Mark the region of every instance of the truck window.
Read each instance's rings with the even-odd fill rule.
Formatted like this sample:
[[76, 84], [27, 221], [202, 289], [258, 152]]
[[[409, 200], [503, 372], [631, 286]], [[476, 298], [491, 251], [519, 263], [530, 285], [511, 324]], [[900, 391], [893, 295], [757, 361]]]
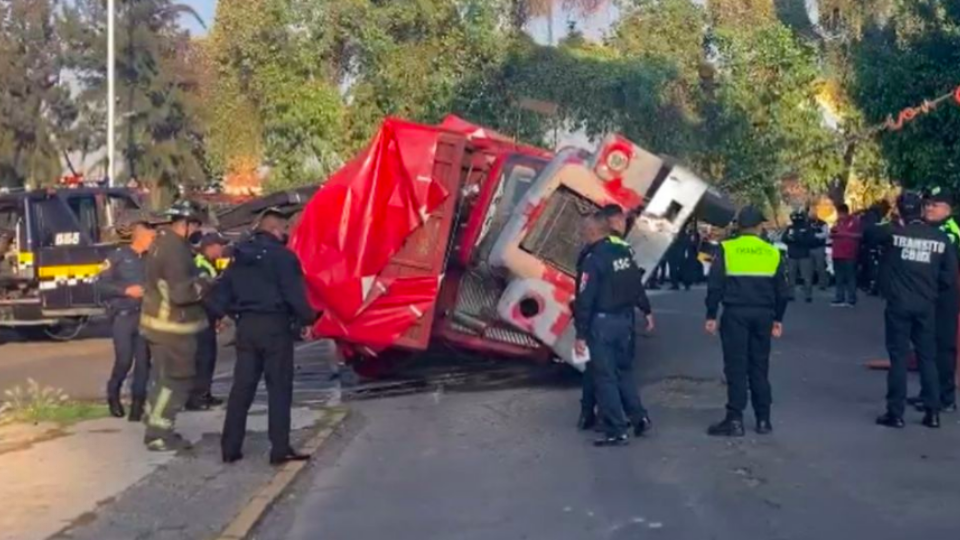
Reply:
[[31, 210], [36, 247], [48, 247], [74, 245], [78, 245], [86, 239], [86, 235], [82, 231], [70, 207], [65, 204], [61, 199], [54, 197], [31, 201]]
[[99, 231], [97, 205], [96, 198], [92, 195], [68, 196], [67, 203], [76, 219], [79, 223], [83, 232], [95, 242], [99, 237]]

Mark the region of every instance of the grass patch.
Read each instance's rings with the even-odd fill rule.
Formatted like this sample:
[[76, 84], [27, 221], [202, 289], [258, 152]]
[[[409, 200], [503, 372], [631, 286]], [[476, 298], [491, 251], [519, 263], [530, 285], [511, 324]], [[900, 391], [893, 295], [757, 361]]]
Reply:
[[35, 423], [51, 422], [63, 426], [108, 416], [109, 410], [104, 404], [73, 401], [63, 390], [51, 387], [42, 387], [32, 379], [28, 379], [26, 388], [17, 387], [4, 392], [4, 402], [0, 407], [0, 424], [16, 422]]

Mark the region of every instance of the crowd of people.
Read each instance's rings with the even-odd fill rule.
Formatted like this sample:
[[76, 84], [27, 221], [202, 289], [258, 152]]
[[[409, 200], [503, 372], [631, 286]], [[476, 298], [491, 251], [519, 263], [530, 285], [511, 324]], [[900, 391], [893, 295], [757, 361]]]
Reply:
[[[960, 311], [960, 227], [952, 216], [953, 197], [944, 189], [933, 189], [925, 196], [907, 191], [899, 196], [894, 214], [887, 216], [889, 207], [880, 203], [861, 215], [852, 215], [846, 205], [837, 206], [838, 221], [831, 227], [802, 211], [794, 213], [782, 240], [788, 246], [785, 254], [769, 242], [762, 226], [767, 220], [760, 210], [748, 205], [737, 214], [735, 234], [721, 243], [709, 269], [704, 330], [720, 335], [728, 394], [725, 419], [707, 428], [708, 435], [734, 437], [745, 435], [743, 417], [749, 400], [753, 409], [757, 434], [772, 433], [769, 367], [772, 339], [782, 337], [784, 316], [801, 278], [805, 302], [811, 302], [814, 283], [825, 291], [829, 284], [825, 261], [828, 239], [832, 239], [836, 306], [854, 306], [857, 302], [858, 264], [869, 288], [885, 299], [885, 341], [890, 359], [886, 412], [876, 419], [878, 425], [903, 429], [906, 406], [911, 403], [924, 413], [922, 425], [939, 429], [941, 411], [956, 412], [958, 315]], [[585, 430], [599, 426], [605, 435], [594, 442], [598, 446], [619, 446], [629, 444], [631, 426], [635, 437], [650, 431], [652, 422], [640, 398], [634, 378], [635, 307], [645, 313], [648, 329], [654, 328], [652, 310], [629, 244], [623, 240], [625, 221], [618, 206], [613, 205], [585, 218], [581, 230], [585, 247], [578, 260], [574, 309], [576, 331], [575, 354], [587, 358], [578, 428]], [[913, 358], [921, 374], [921, 395], [907, 399], [907, 369]], [[687, 229], [670, 253], [687, 253], [692, 237]]]
[[[270, 462], [276, 464], [309, 458], [290, 446], [290, 420], [293, 384], [293, 348], [296, 334], [311, 338], [309, 330], [317, 316], [307, 301], [299, 260], [286, 247], [287, 215], [275, 208], [262, 212], [253, 232], [233, 247], [232, 262], [222, 274], [217, 267], [228, 241], [217, 232], [201, 232], [205, 214], [190, 201], [178, 201], [162, 216], [139, 212], [122, 217], [116, 228], [130, 240], [107, 258], [96, 284], [111, 317], [115, 362], [107, 387], [107, 399], [111, 415], [145, 423], [144, 443], [149, 451], [170, 452], [191, 447], [175, 430], [177, 415], [183, 410], [202, 410], [224, 403], [211, 392], [217, 352], [217, 333], [225, 317], [233, 318], [237, 327], [236, 349], [237, 355], [221, 441], [222, 459], [229, 464], [241, 459], [247, 416], [261, 378], [265, 378], [268, 394]], [[129, 416], [121, 400], [121, 388], [132, 367], [133, 375]]]

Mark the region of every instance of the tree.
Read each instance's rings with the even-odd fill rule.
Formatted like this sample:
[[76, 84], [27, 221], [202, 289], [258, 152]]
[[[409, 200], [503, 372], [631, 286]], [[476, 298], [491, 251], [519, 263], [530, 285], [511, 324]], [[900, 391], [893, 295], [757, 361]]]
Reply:
[[56, 3], [52, 0], [1, 0], [0, 5], [0, 185], [17, 186], [47, 183], [59, 178], [61, 153], [58, 137], [76, 118], [78, 113], [63, 79], [63, 43], [57, 32]]
[[[919, 105], [926, 99], [941, 95], [960, 85], [960, 4], [949, 0], [919, 0], [898, 3], [888, 22], [873, 21], [865, 27], [862, 38], [855, 42], [853, 52], [852, 96], [870, 122], [881, 122], [905, 108]], [[960, 111], [947, 104], [942, 109], [908, 124], [900, 130], [883, 133], [879, 139], [890, 177], [914, 188], [936, 185], [960, 188]]]

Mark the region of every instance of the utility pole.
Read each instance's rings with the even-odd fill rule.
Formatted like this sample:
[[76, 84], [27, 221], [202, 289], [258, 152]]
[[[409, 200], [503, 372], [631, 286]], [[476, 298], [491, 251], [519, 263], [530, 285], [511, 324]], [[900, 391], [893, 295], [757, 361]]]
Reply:
[[115, 0], [107, 0], [107, 123], [107, 170], [109, 187], [114, 187], [116, 183], [115, 148], [115, 106], [116, 100], [115, 75]]

